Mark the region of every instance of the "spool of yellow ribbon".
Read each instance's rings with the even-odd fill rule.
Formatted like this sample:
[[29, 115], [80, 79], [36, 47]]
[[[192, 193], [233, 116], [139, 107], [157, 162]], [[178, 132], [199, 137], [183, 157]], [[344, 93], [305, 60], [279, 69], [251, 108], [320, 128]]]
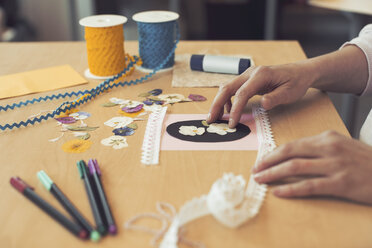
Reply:
[[83, 18], [78, 22], [85, 27], [85, 37], [87, 45], [88, 67], [89, 67], [85, 72], [86, 77], [97, 79], [104, 79], [112, 77], [122, 71], [126, 66], [126, 57], [124, 49], [124, 37], [123, 26], [127, 21], [126, 17], [118, 15], [96, 15]]

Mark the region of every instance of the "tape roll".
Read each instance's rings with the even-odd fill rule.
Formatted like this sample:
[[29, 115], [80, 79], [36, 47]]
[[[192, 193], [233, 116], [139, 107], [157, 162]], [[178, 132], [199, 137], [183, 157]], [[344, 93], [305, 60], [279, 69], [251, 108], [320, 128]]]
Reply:
[[234, 74], [238, 75], [242, 73], [247, 69], [253, 64], [250, 58], [242, 58], [225, 56], [207, 55], [201, 55], [193, 54], [190, 60], [190, 64], [191, 70], [217, 73], [230, 74]]

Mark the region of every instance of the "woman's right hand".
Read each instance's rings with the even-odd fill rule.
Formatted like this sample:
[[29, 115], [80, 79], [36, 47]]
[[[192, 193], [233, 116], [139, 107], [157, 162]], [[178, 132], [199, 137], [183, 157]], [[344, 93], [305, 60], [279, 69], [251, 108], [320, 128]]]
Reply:
[[[209, 124], [222, 117], [225, 108], [230, 114], [229, 127], [234, 128], [239, 121], [243, 110], [249, 99], [255, 95], [262, 95], [261, 104], [264, 109], [268, 110], [278, 105], [291, 103], [296, 101], [302, 97], [315, 80], [315, 76], [311, 69], [311, 64], [304, 62], [273, 66], [258, 66], [249, 68], [243, 73], [232, 81], [222, 86], [216, 96], [212, 104], [207, 120]], [[233, 103], [231, 99], [235, 95]]]

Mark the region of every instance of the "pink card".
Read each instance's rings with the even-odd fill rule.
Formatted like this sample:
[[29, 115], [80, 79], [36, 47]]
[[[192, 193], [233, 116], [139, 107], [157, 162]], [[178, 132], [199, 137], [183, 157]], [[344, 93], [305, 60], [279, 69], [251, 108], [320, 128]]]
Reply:
[[[258, 150], [258, 141], [257, 137], [255, 121], [252, 114], [243, 114], [240, 120], [241, 123], [247, 125], [251, 129], [251, 133], [245, 137], [241, 139], [233, 141], [223, 142], [207, 143], [209, 142], [194, 142], [181, 140], [173, 137], [169, 135], [166, 131], [167, 126], [175, 122], [191, 120], [206, 119], [207, 114], [167, 114], [164, 121], [163, 132], [161, 143], [161, 150]], [[224, 120], [228, 120], [228, 115], [224, 115], [223, 118]]]

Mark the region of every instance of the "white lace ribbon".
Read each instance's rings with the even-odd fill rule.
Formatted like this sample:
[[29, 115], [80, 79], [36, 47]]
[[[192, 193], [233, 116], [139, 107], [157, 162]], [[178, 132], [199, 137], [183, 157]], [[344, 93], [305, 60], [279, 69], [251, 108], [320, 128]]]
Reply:
[[146, 165], [155, 165], [159, 163], [159, 159], [160, 145], [162, 131], [163, 121], [168, 107], [160, 107], [155, 109], [149, 116], [144, 137], [143, 141], [142, 150], [141, 162]]

